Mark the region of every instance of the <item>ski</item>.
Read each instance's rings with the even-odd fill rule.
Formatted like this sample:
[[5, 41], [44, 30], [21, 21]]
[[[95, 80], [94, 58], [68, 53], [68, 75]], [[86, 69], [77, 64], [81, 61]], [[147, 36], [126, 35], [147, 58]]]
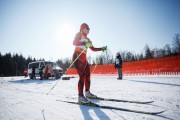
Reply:
[[155, 101], [136, 101], [126, 100], [116, 99], [112, 99], [100, 97], [96, 97], [98, 98], [89, 98], [92, 99], [99, 100], [108, 101], [121, 102], [134, 103], [142, 104], [146, 104], [154, 102]]
[[152, 115], [157, 115], [162, 113], [165, 111], [152, 112], [144, 111], [129, 109], [123, 108], [110, 106], [100, 105], [92, 102], [90, 103], [86, 103], [88, 104], [84, 103], [70, 101], [58, 100], [55, 101], [59, 101], [64, 102], [77, 105], [81, 105], [86, 106], [93, 107], [107, 109], [108, 109], [112, 110], [110, 109], [123, 111], [130, 112], [138, 113]]

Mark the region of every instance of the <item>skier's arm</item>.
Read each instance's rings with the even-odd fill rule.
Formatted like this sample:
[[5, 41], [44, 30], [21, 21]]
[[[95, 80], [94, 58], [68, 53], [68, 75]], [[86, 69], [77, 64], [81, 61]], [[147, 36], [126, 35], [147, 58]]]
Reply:
[[81, 33], [77, 33], [74, 39], [73, 44], [73, 45], [77, 46], [81, 45], [85, 45], [83, 44], [85, 43], [80, 41], [81, 37]]
[[[91, 40], [88, 38], [86, 36], [86, 40], [87, 38], [88, 40], [89, 41], [84, 44], [86, 45], [86, 43], [90, 43], [90, 46], [87, 48], [89, 48], [93, 51], [101, 51], [101, 48], [95, 48], [92, 44]], [[86, 47], [87, 47], [88, 46], [86, 46]]]
[[99, 48], [95, 48], [94, 46], [92, 46], [89, 48], [93, 51], [101, 51], [103, 49]]
[[[102, 48], [95, 48], [93, 45], [89, 47], [92, 51], [102, 51]], [[90, 41], [92, 45], [92, 42], [91, 41], [88, 37], [89, 41], [89, 43]]]

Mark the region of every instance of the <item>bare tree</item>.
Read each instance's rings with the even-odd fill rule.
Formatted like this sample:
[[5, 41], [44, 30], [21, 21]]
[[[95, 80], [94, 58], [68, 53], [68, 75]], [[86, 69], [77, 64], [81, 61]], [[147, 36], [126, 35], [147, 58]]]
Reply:
[[120, 51], [122, 59], [124, 62], [127, 61], [126, 54], [127, 56], [127, 51]]
[[101, 56], [97, 56], [95, 59], [95, 63], [98, 64], [102, 65], [103, 63], [103, 57]]
[[127, 62], [128, 61], [134, 61], [134, 59], [135, 59], [133, 54], [130, 52], [129, 51], [126, 55]]
[[164, 47], [165, 53], [165, 55], [171, 55], [172, 54], [170, 45], [168, 44], [167, 43]]
[[153, 57], [150, 49], [148, 45], [146, 44], [144, 48], [145, 50], [145, 58], [148, 59], [152, 58]]
[[175, 53], [180, 54], [180, 34], [175, 34], [175, 37], [173, 39], [173, 43], [172, 43], [174, 50]]

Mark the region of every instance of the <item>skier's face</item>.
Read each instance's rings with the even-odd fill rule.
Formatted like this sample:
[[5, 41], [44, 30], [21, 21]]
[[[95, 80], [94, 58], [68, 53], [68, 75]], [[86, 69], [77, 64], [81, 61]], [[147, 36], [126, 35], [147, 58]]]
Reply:
[[89, 34], [90, 28], [88, 26], [86, 29], [85, 27], [82, 31], [83, 33], [88, 34]]

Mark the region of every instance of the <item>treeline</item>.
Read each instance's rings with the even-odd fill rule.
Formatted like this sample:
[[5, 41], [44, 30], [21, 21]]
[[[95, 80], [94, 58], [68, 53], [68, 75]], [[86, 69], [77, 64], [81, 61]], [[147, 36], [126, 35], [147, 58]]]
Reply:
[[72, 60], [68, 58], [64, 58], [66, 59], [58, 59], [56, 63], [58, 64], [58, 66], [62, 68], [64, 73], [65, 73], [67, 68], [69, 68], [70, 64], [71, 66]]
[[[24, 71], [28, 66], [29, 63], [34, 61], [38, 61], [34, 58], [32, 60], [32, 57], [28, 57], [27, 59], [21, 55], [15, 54], [12, 55], [11, 53], [7, 53], [4, 55], [3, 56], [0, 52], [0, 76], [19, 76], [23, 75]], [[45, 60], [43, 59], [38, 59], [41, 60]]]
[[[20, 76], [24, 75], [24, 70], [28, 68], [28, 64], [31, 62], [40, 61], [45, 61], [45, 59], [44, 58], [38, 59], [30, 57], [29, 57], [26, 59], [22, 54], [18, 55], [17, 53], [15, 54], [7, 53], [4, 55], [3, 56], [0, 52], [0, 77], [7, 76]], [[72, 61], [67, 58], [65, 59], [60, 59], [55, 62], [63, 69], [64, 73], [66, 69], [70, 66], [71, 62]]]
[[[152, 49], [147, 45], [145, 45], [144, 50], [142, 53], [138, 54], [133, 54], [132, 52], [126, 51], [119, 51], [124, 62], [130, 61], [134, 61], [147, 59], [163, 57], [168, 56], [176, 55], [180, 55], [180, 34], [176, 34], [174, 38], [173, 36], [172, 47], [168, 44], [166, 45], [162, 48], [156, 48]], [[3, 56], [0, 52], [0, 76], [18, 76], [23, 75], [24, 71], [28, 66], [29, 63], [35, 61], [41, 61], [41, 60], [45, 61], [45, 59], [37, 59], [30, 57], [27, 58], [27, 59], [21, 55], [15, 54], [7, 53], [4, 55]], [[114, 63], [115, 56], [114, 56], [107, 50], [106, 54], [101, 55], [94, 58], [91, 58], [91, 56], [87, 57], [88, 61], [89, 61], [90, 65], [99, 64], [110, 64]], [[56, 62], [63, 70], [65, 72], [72, 62], [71, 59], [67, 58], [65, 59], [58, 59]], [[73, 65], [72, 67], [74, 67]]]
[[[133, 54], [132, 52], [128, 51], [121, 51], [121, 50], [119, 51], [123, 60], [123, 62], [125, 62], [141, 60], [156, 58], [165, 57], [167, 56], [180, 55], [180, 34], [175, 34], [175, 36], [174, 36], [172, 41], [172, 45], [167, 44], [162, 48], [155, 48], [151, 49], [148, 44], [146, 44], [142, 53], [138, 54]], [[108, 55], [103, 55], [97, 56], [94, 60], [93, 58], [92, 64], [110, 64], [114, 63], [115, 56], [114, 56], [110, 54], [106, 54]], [[89, 61], [92, 59], [90, 56]]]
[[174, 36], [172, 42], [172, 48], [171, 45], [167, 44], [162, 48], [158, 49], [160, 48], [154, 48], [152, 49], [146, 44], [144, 48], [144, 52], [140, 54], [135, 55], [130, 52], [123, 52], [121, 53], [122, 55], [123, 60], [126, 61], [133, 61], [146, 59], [157, 58], [163, 57], [167, 56], [180, 55], [180, 34], [175, 34], [175, 38]]

